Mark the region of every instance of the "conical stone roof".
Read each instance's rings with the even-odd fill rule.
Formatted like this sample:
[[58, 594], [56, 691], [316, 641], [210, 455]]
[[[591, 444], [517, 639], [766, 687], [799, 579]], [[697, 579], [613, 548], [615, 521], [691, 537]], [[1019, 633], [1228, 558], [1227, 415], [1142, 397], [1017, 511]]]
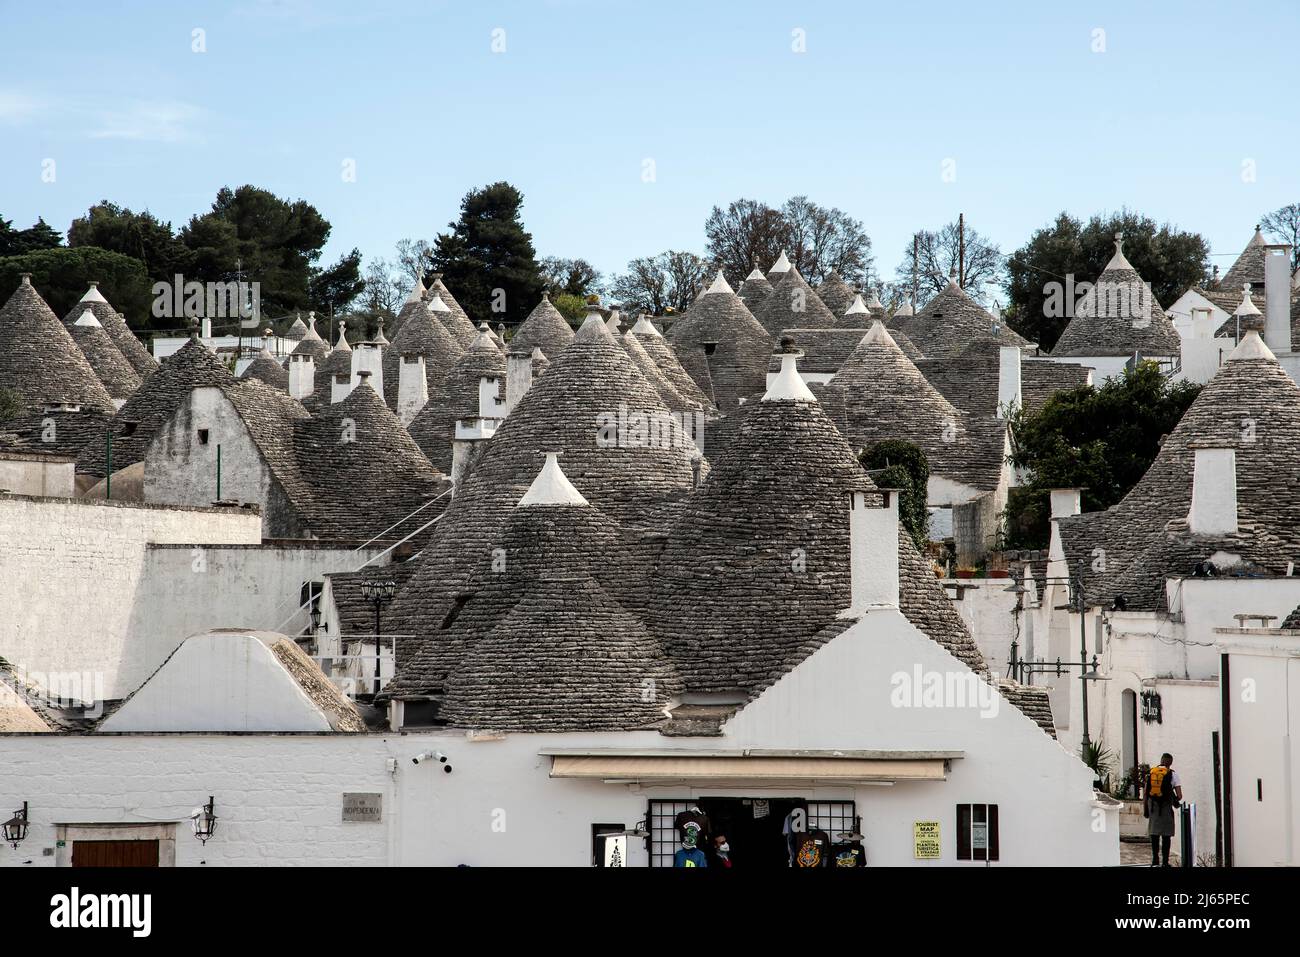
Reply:
[[885, 439], [903, 439], [914, 443], [926, 453], [932, 473], [980, 488], [996, 487], [1000, 475], [1003, 447], [996, 418], [982, 424], [955, 407], [931, 384], [894, 341], [884, 324], [876, 321], [830, 383], [823, 399], [840, 420], [842, 431], [853, 448], [862, 449]]
[[821, 284], [815, 290], [818, 296], [835, 317], [842, 317], [857, 297], [855, 290], [844, 281], [837, 271], [832, 270]]
[[82, 315], [67, 327], [71, 335], [112, 398], [124, 402], [141, 384], [140, 378], [101, 325], [89, 305], [84, 305]]
[[[1292, 491], [1300, 486], [1300, 390], [1254, 330], [1250, 330], [1202, 390], [1164, 442], [1147, 472], [1119, 503], [1109, 509], [1060, 520], [1062, 538], [1072, 569], [1083, 569], [1089, 600], [1110, 603], [1119, 593], [1120, 582], [1135, 573], [1150, 580], [1170, 571], [1189, 575], [1192, 568], [1170, 568], [1156, 564], [1139, 568], [1138, 560], [1160, 537], [1170, 534], [1171, 525], [1184, 521], [1190, 509], [1196, 446], [1235, 449], [1238, 521], [1243, 537], [1262, 542], [1269, 536], [1283, 544], [1280, 550], [1292, 559], [1300, 553], [1300, 505]], [[1245, 540], [1228, 550], [1248, 553], [1252, 544]], [[1104, 563], [1098, 565], [1096, 549], [1103, 549]], [[1275, 565], [1268, 570], [1281, 575], [1286, 567]]]
[[550, 301], [548, 291], [543, 291], [541, 300], [516, 331], [511, 343], [529, 347], [539, 346], [550, 361], [554, 362], [574, 338], [574, 332], [563, 316]]
[[24, 274], [18, 287], [0, 309], [0, 387], [16, 392], [31, 407], [67, 402], [103, 412], [113, 412], [114, 406], [111, 397], [71, 334], [32, 286], [29, 275]]
[[308, 325], [302, 320], [301, 316], [296, 314], [295, 319], [288, 330], [285, 334], [285, 338], [296, 341], [302, 340], [309, 330]]
[[[268, 349], [268, 341], [264, 338], [263, 346], [240, 375], [240, 379], [257, 379], [278, 390], [288, 391], [289, 373]], [[319, 386], [321, 373], [317, 370], [315, 382]]]
[[719, 410], [725, 413], [737, 407], [741, 399], [765, 389], [767, 367], [773, 339], [730, 288], [719, 272], [714, 282], [671, 327], [666, 337], [682, 365]]
[[489, 337], [484, 322], [479, 336], [463, 356], [458, 359], [438, 392], [430, 395], [428, 402], [408, 425], [408, 431], [432, 463], [443, 472], [450, 474], [452, 462], [452, 444], [456, 420], [476, 417], [479, 413], [479, 384], [483, 377], [496, 377], [504, 385], [507, 365], [505, 356]]
[[397, 408], [400, 379], [400, 367], [402, 354], [422, 353], [425, 360], [425, 372], [428, 394], [433, 395], [442, 389], [445, 381], [455, 363], [465, 351], [447, 329], [442, 317], [450, 313], [450, 308], [432, 291], [422, 309], [409, 317], [390, 345], [384, 348], [382, 360], [384, 396], [392, 408]]
[[332, 376], [343, 375], [351, 376], [352, 362], [352, 349], [346, 337], [346, 322], [340, 319], [338, 339], [323, 362], [315, 368], [315, 387], [329, 392], [332, 384]]
[[114, 310], [99, 290], [97, 282], [92, 282], [89, 289], [64, 319], [65, 325], [77, 320], [84, 310], [83, 304], [89, 305], [100, 323], [141, 380], [145, 378], [159, 367], [159, 363], [128, 326], [123, 316]]
[[438, 627], [459, 588], [490, 562], [503, 522], [537, 476], [539, 451], [561, 452], [564, 472], [587, 500], [618, 523], [645, 524], [667, 504], [683, 497], [693, 485], [697, 450], [657, 393], [599, 319], [586, 323], [569, 347], [531, 387], [491, 439], [476, 466], [458, 490], [411, 582], [393, 604], [393, 613], [406, 633], [425, 635]]
[[439, 312], [439, 318], [462, 350], [469, 348], [477, 337], [478, 333], [475, 324], [455, 298], [442, 280], [440, 273], [435, 273], [432, 278], [427, 298], [431, 299], [436, 295], [449, 308], [447, 313]]
[[[160, 425], [169, 418], [192, 389], [201, 386], [224, 387], [234, 381], [234, 376], [222, 361], [195, 335], [180, 350], [165, 358], [157, 371], [148, 377], [113, 417], [110, 424], [114, 434], [112, 468], [117, 471], [142, 460]], [[90, 442], [78, 456], [77, 471], [103, 477], [105, 458], [104, 442]]]
[[427, 292], [421, 278], [417, 277], [416, 282], [394, 318], [390, 330], [392, 334], [396, 335], [402, 325], [416, 309], [420, 307], [426, 298]]
[[773, 288], [771, 284], [759, 269], [755, 268], [743, 281], [736, 293], [752, 312], [756, 311], [760, 303], [770, 295]]
[[1234, 293], [1249, 282], [1257, 292], [1264, 293], [1265, 273], [1266, 241], [1258, 224], [1253, 236], [1243, 251], [1225, 274], [1221, 277], [1218, 288]]
[[714, 409], [712, 401], [683, 367], [672, 348], [647, 315], [641, 314], [628, 333], [636, 338], [642, 347], [681, 396], [689, 402], [696, 403], [706, 410]]
[[685, 398], [661, 370], [635, 336], [628, 332], [616, 337], [638, 369], [653, 386], [671, 411], [687, 416], [705, 411], [702, 403]]
[[[658, 565], [650, 619], [691, 692], [762, 691], [828, 638], [848, 627], [835, 619], [850, 604], [849, 491], [874, 492], [874, 486], [829, 418], [815, 401], [775, 398], [771, 391], [762, 401], [746, 405], [739, 432], [672, 526]], [[974, 661], [981, 660], [964, 628], [941, 614], [946, 600], [928, 568], [924, 577], [900, 585], [900, 603], [920, 607], [940, 644], [961, 646]]]
[[[447, 477], [434, 468], [364, 376], [344, 400], [323, 407], [316, 415], [295, 423], [294, 446], [299, 472], [312, 489], [316, 507], [309, 519], [315, 537], [347, 539], [375, 535], [399, 522], [422, 504], [445, 490]], [[386, 534], [394, 541], [428, 521], [434, 516], [422, 512]]]
[[313, 360], [315, 369], [319, 371], [330, 351], [330, 345], [324, 341], [315, 328], [315, 316], [313, 311], [309, 316], [306, 330], [292, 351], [291, 355], [309, 355]]
[[773, 290], [772, 295], [762, 302], [755, 317], [767, 332], [775, 338], [788, 328], [832, 328], [838, 325], [836, 316], [822, 301], [795, 268], [791, 268]]
[[1094, 286], [1081, 300], [1073, 317], [1052, 350], [1053, 357], [1072, 356], [1129, 356], [1136, 352], [1148, 357], [1168, 357], [1181, 355], [1181, 338], [1146, 284], [1123, 255], [1121, 234], [1117, 234], [1115, 253]]
[[452, 727], [536, 732], [607, 731], [651, 728], [666, 722], [669, 698], [680, 682], [641, 621], [616, 603], [591, 577], [541, 577], [528, 583], [516, 604], [486, 636], [472, 646], [451, 676], [440, 714]]
[[893, 326], [906, 334], [925, 356], [935, 358], [957, 355], [973, 340], [995, 337], [1000, 344], [1024, 347], [1029, 343], [973, 300], [952, 277], [944, 289], [914, 315], [906, 315], [903, 307], [895, 314]]

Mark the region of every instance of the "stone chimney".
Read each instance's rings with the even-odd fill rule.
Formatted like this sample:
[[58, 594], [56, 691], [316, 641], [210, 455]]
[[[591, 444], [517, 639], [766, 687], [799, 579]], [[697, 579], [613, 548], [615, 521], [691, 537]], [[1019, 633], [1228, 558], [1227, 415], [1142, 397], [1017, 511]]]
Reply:
[[886, 607], [897, 608], [899, 604], [899, 536], [898, 523], [899, 491], [895, 489], [879, 489], [884, 501], [883, 507], [874, 507], [868, 504], [868, 493], [853, 491], [850, 495], [850, 551], [851, 597], [850, 616], [859, 615], [871, 609]]
[[378, 394], [383, 395], [384, 389], [382, 363], [382, 349], [378, 342], [360, 342], [352, 349], [351, 366], [351, 384], [354, 389], [358, 382], [359, 372], [364, 371], [370, 373], [372, 386]]
[[331, 388], [330, 399], [331, 404], [335, 404], [346, 399], [352, 390], [352, 376], [348, 373], [339, 372], [332, 375], [330, 386]]
[[482, 376], [479, 381], [478, 398], [478, 414], [481, 419], [502, 419], [509, 413], [508, 402], [500, 397], [501, 389], [499, 376]]
[[516, 346], [512, 344], [506, 353], [506, 400], [502, 415], [508, 415], [532, 386], [532, 350], [523, 345]]
[[292, 354], [289, 358], [289, 393], [291, 397], [300, 401], [311, 395], [314, 390], [314, 359], [308, 354]]
[[1264, 340], [1275, 355], [1292, 352], [1290, 311], [1291, 289], [1291, 270], [1290, 266], [1292, 247], [1288, 245], [1266, 245], [1265, 250], [1265, 327]]
[[1192, 339], [1211, 339], [1214, 333], [1213, 316], [1213, 310], [1207, 307], [1194, 307], [1191, 312], [1192, 317], [1191, 328]]
[[1069, 571], [1061, 537], [1059, 519], [1078, 515], [1081, 511], [1081, 490], [1077, 488], [1050, 489], [1050, 537], [1048, 553], [1047, 578], [1059, 580], [1067, 577]]
[[501, 423], [499, 418], [477, 418], [456, 420], [452, 444], [452, 459], [451, 478], [454, 498], [465, 479], [469, 476], [486, 448], [497, 427]]
[[408, 426], [428, 401], [425, 356], [421, 353], [403, 353], [400, 358], [397, 410], [397, 416], [403, 426]]
[[1191, 533], [1201, 535], [1221, 535], [1237, 533], [1237, 489], [1235, 449], [1206, 447], [1195, 449], [1192, 499], [1187, 520]]
[[1050, 518], [1055, 519], [1077, 515], [1081, 513], [1081, 490], [1077, 488], [1067, 488], [1065, 489], [1051, 489], [1050, 494]]
[[1003, 419], [1007, 419], [1012, 408], [1020, 406], [1022, 402], [1021, 393], [1022, 384], [1021, 369], [1021, 350], [1014, 346], [1001, 346], [999, 350], [998, 387], [998, 398], [997, 417]]

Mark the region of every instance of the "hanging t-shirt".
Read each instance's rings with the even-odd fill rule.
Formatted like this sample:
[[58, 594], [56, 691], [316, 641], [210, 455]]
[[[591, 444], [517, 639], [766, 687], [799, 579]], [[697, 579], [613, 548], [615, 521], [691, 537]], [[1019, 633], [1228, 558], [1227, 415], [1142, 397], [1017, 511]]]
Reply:
[[689, 809], [676, 815], [674, 823], [682, 843], [697, 847], [701, 846], [709, 833], [709, 821], [706, 815], [695, 809]]
[[830, 847], [830, 841], [825, 832], [818, 830], [813, 830], [798, 836], [795, 848], [794, 866], [799, 868], [822, 867], [828, 866]]
[[861, 842], [841, 842], [830, 845], [830, 866], [835, 867], [862, 868], [866, 866], [865, 850]]
[[674, 867], [695, 867], [706, 868], [708, 865], [706, 855], [698, 848], [679, 848], [674, 855]]

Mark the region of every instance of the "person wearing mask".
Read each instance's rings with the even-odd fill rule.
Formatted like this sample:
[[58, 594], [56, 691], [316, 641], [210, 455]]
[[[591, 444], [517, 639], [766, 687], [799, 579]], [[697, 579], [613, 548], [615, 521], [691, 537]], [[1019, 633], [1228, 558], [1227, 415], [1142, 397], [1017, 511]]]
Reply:
[[719, 834], [714, 839], [714, 843], [715, 855], [718, 862], [718, 866], [725, 868], [730, 868], [733, 866], [730, 856], [730, 847], [725, 834]]

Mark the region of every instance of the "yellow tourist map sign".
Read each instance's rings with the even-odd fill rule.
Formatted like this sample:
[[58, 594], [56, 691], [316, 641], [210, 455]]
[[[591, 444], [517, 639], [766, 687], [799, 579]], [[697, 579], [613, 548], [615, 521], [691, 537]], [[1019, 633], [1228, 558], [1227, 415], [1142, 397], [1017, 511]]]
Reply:
[[915, 821], [914, 826], [914, 859], [937, 859], [941, 857], [940, 825], [939, 821]]

